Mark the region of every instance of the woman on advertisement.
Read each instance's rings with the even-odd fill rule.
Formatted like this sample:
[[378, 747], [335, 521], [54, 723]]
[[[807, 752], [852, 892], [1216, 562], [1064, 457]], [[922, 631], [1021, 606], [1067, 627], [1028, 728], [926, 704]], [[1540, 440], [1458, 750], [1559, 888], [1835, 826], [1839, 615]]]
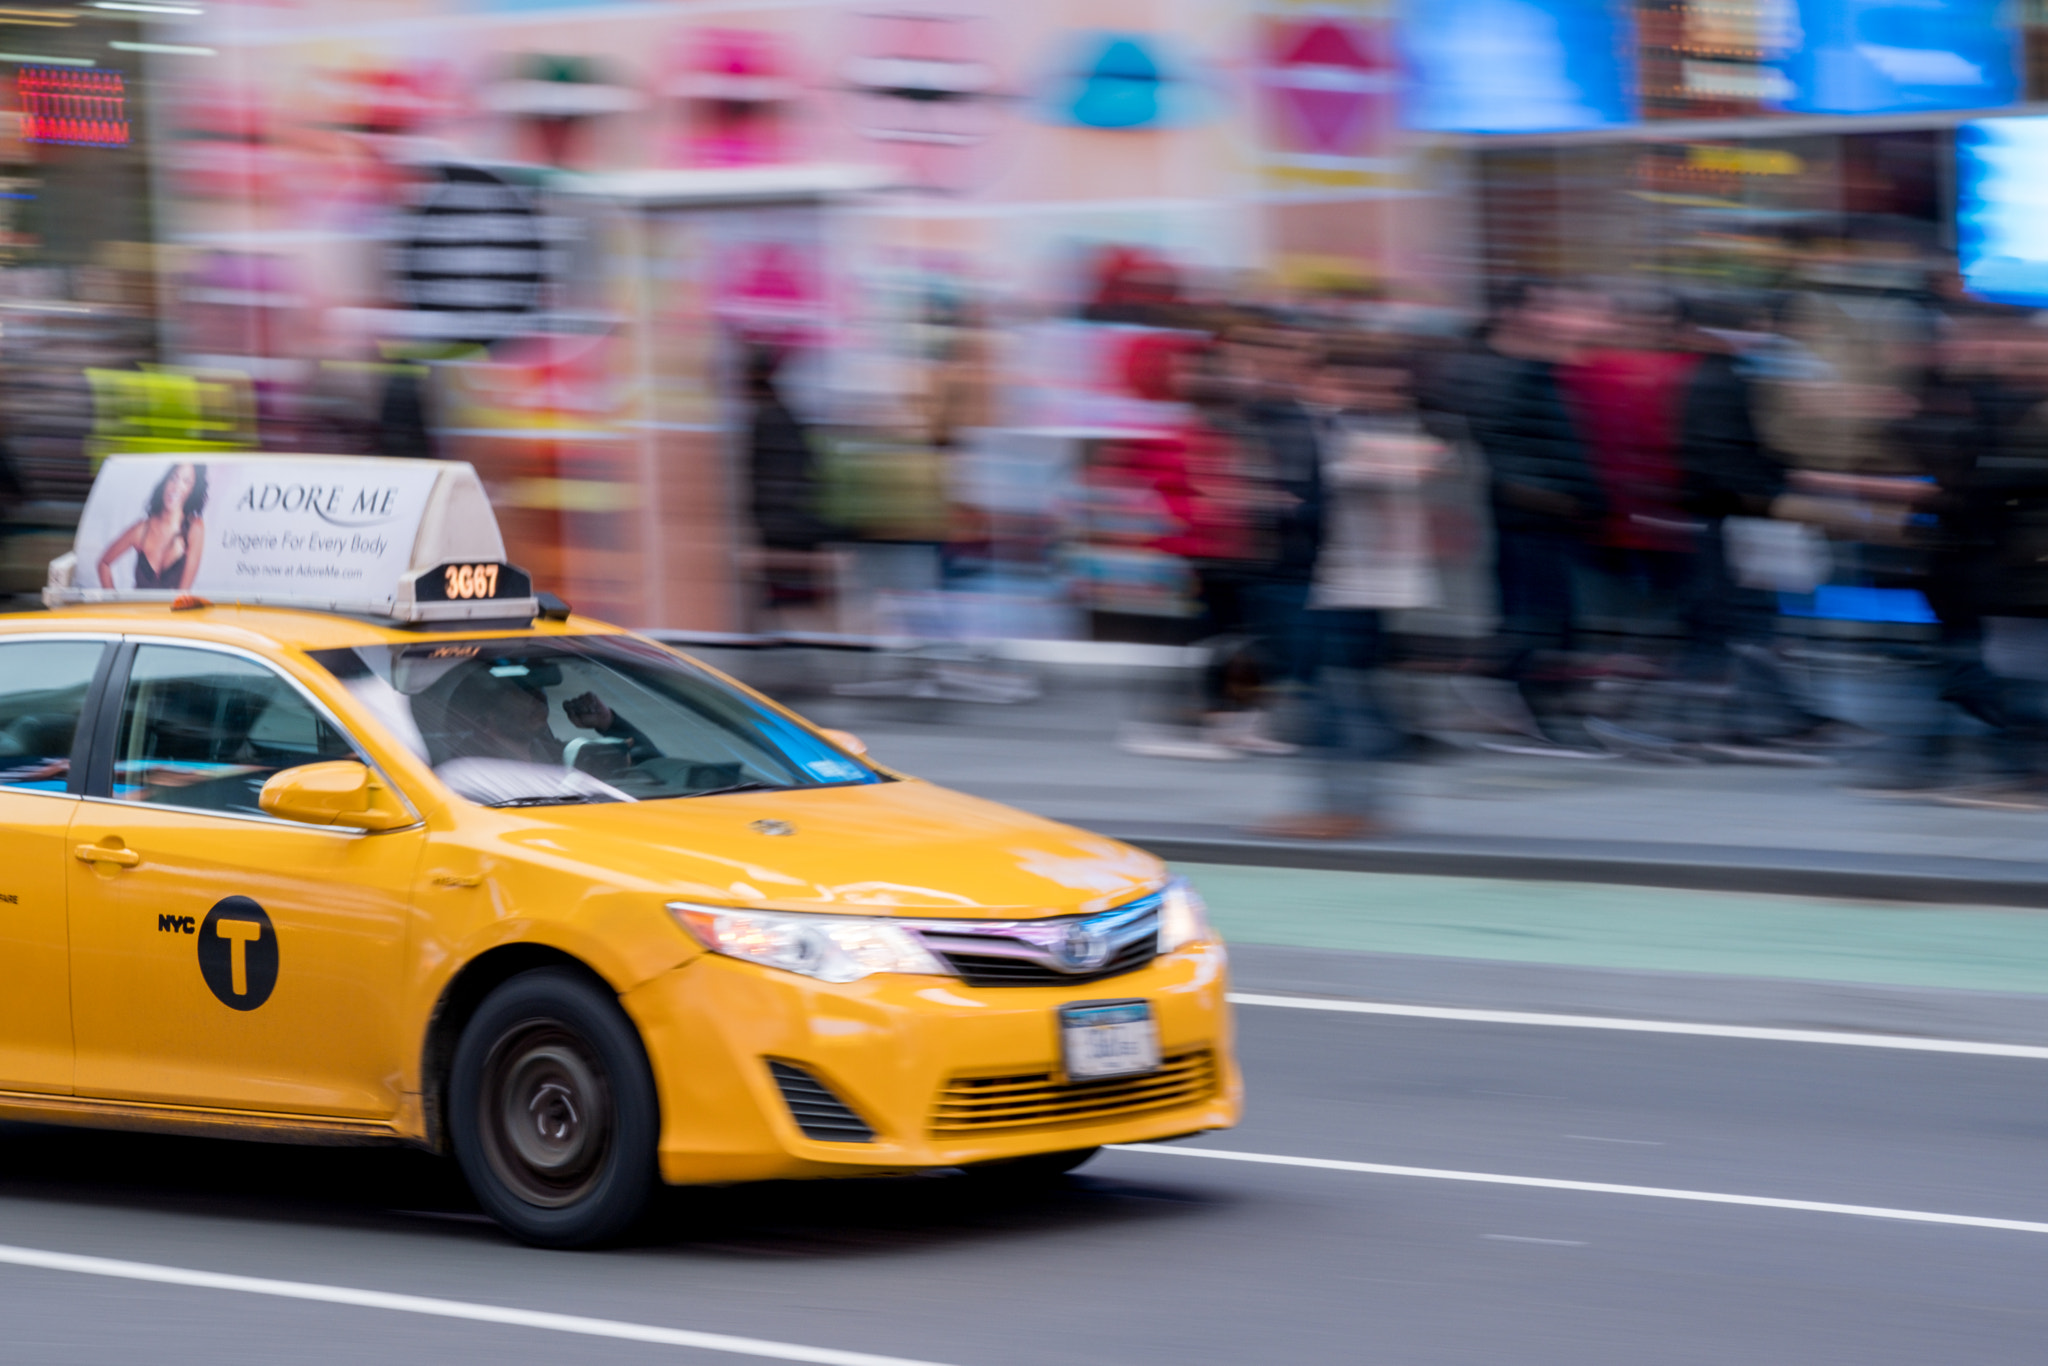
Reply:
[[97, 572], [101, 588], [114, 589], [114, 564], [125, 553], [134, 550], [132, 587], [139, 590], [170, 589], [188, 591], [198, 575], [204, 544], [203, 513], [207, 497], [206, 466], [182, 462], [173, 465], [157, 483], [146, 504], [145, 514], [114, 539], [98, 560]]

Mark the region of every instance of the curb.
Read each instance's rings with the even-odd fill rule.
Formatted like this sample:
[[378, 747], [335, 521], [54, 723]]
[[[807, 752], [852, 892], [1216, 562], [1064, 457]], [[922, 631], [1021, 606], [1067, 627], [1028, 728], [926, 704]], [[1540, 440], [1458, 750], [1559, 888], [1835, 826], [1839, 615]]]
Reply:
[[1198, 826], [1092, 824], [1088, 827], [1167, 860], [1284, 868], [1591, 883], [1864, 900], [2048, 909], [2048, 864], [1941, 856], [1903, 856], [1820, 850], [1722, 847], [1683, 844], [1437, 836], [1366, 842], [1313, 843], [1259, 839], [1224, 829]]

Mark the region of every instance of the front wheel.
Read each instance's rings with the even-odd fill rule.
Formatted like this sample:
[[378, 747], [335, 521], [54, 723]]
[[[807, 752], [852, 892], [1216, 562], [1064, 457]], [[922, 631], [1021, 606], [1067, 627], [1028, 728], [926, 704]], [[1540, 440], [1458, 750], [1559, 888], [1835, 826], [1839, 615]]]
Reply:
[[457, 1161], [483, 1209], [522, 1240], [545, 1247], [578, 1248], [609, 1242], [624, 1234], [643, 1213], [657, 1185], [658, 1105], [648, 1061], [636, 1031], [612, 996], [579, 972], [546, 967], [520, 974], [490, 993], [465, 1029], [455, 1053], [449, 1091], [449, 1124]]

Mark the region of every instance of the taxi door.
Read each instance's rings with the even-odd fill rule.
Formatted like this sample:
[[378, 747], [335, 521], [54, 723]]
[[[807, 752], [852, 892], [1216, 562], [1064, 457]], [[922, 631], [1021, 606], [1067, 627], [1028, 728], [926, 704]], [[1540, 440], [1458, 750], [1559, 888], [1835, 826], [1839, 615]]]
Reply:
[[[67, 1094], [72, 1088], [73, 1056], [66, 933], [67, 834], [79, 801], [74, 793], [73, 756], [95, 678], [111, 641], [77, 637], [0, 638], [0, 832], [4, 832], [5, 859], [0, 859], [0, 962], [7, 964], [7, 988], [0, 992], [0, 1091]], [[82, 791], [83, 772], [74, 786]]]
[[71, 830], [70, 940], [79, 1096], [364, 1119], [388, 1119], [400, 1108], [406, 1042], [398, 1027], [408, 926], [408, 893], [425, 838], [420, 828], [370, 834], [278, 820], [261, 813], [257, 793], [272, 774], [307, 762], [360, 757], [331, 715], [269, 664], [244, 653], [191, 644], [139, 642], [125, 648], [109, 679], [119, 703], [103, 710], [88, 791]]

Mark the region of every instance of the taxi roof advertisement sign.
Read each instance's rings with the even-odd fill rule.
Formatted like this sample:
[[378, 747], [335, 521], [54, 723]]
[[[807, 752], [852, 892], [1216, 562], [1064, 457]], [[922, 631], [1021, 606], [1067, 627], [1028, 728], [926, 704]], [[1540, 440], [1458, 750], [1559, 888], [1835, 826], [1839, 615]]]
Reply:
[[72, 585], [76, 596], [90, 600], [188, 594], [226, 601], [292, 602], [388, 611], [397, 599], [401, 580], [415, 567], [415, 549], [438, 483], [452, 467], [436, 462], [358, 458], [245, 458], [174, 454], [109, 457], [93, 486], [77, 531]]

